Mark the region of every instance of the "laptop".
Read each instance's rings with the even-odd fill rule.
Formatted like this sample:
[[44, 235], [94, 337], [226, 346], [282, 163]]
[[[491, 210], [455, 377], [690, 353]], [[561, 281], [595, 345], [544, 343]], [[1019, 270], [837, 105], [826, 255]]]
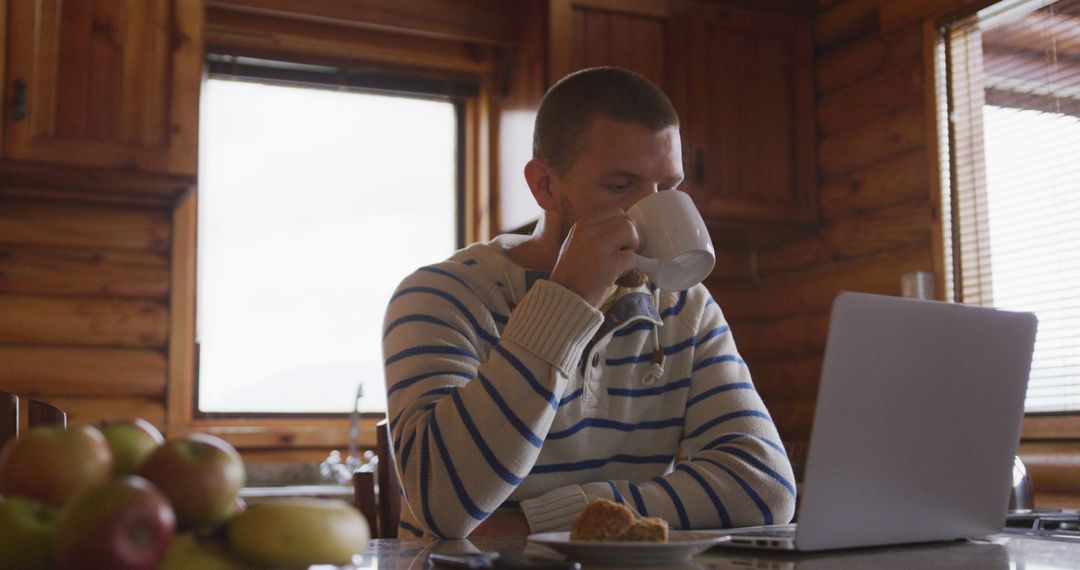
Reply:
[[726, 530], [733, 540], [719, 545], [809, 551], [972, 538], [1000, 532], [1005, 523], [1037, 324], [1035, 315], [964, 305], [844, 292], [834, 302], [798, 514], [798, 524]]

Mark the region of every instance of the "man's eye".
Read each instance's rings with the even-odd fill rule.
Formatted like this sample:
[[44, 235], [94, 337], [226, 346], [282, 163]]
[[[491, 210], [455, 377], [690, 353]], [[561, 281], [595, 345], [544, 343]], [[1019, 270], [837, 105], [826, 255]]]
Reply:
[[610, 190], [618, 192], [623, 192], [628, 190], [631, 188], [631, 184], [627, 183], [614, 183], [610, 184], [606, 184], [605, 187]]

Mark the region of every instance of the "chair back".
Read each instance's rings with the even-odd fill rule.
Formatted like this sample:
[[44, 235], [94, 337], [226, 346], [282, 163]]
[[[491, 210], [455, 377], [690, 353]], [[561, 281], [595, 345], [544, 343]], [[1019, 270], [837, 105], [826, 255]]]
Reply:
[[0, 392], [0, 449], [10, 440], [17, 438], [19, 425], [18, 396], [5, 392]]
[[402, 491], [396, 468], [396, 462], [390, 442], [390, 438], [388, 422], [384, 419], [376, 425], [377, 455], [379, 459], [378, 465], [379, 497], [379, 508], [380, 529], [384, 538], [396, 538], [400, 518]]
[[54, 406], [46, 402], [38, 400], [30, 399], [28, 407], [28, 426], [30, 427], [58, 425], [62, 427], [67, 427], [67, 422], [66, 413]]

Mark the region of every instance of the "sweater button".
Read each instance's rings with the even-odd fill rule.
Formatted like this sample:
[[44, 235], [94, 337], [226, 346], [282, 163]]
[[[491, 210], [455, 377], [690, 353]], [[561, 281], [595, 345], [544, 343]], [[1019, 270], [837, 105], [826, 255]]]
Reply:
[[600, 357], [598, 353], [594, 353], [592, 360], [592, 365], [593, 367], [597, 367], [599, 365]]

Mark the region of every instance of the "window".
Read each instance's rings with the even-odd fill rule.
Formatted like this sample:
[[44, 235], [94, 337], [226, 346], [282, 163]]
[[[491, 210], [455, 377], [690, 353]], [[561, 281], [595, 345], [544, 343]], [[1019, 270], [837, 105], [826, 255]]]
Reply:
[[211, 75], [203, 90], [197, 260], [197, 409], [204, 413], [344, 413], [352, 411], [359, 385], [363, 386], [360, 411], [385, 412], [381, 340], [382, 318], [390, 296], [402, 278], [420, 266], [445, 259], [460, 243], [460, 107], [441, 84], [320, 67], [210, 56]]
[[1080, 411], [1080, 0], [1004, 1], [970, 18], [943, 27], [939, 49], [939, 105], [947, 130], [943, 133], [942, 162], [948, 166], [943, 182], [943, 210], [951, 214], [945, 217], [949, 297], [960, 302], [1035, 312], [1040, 321], [1026, 404], [1027, 412]]

